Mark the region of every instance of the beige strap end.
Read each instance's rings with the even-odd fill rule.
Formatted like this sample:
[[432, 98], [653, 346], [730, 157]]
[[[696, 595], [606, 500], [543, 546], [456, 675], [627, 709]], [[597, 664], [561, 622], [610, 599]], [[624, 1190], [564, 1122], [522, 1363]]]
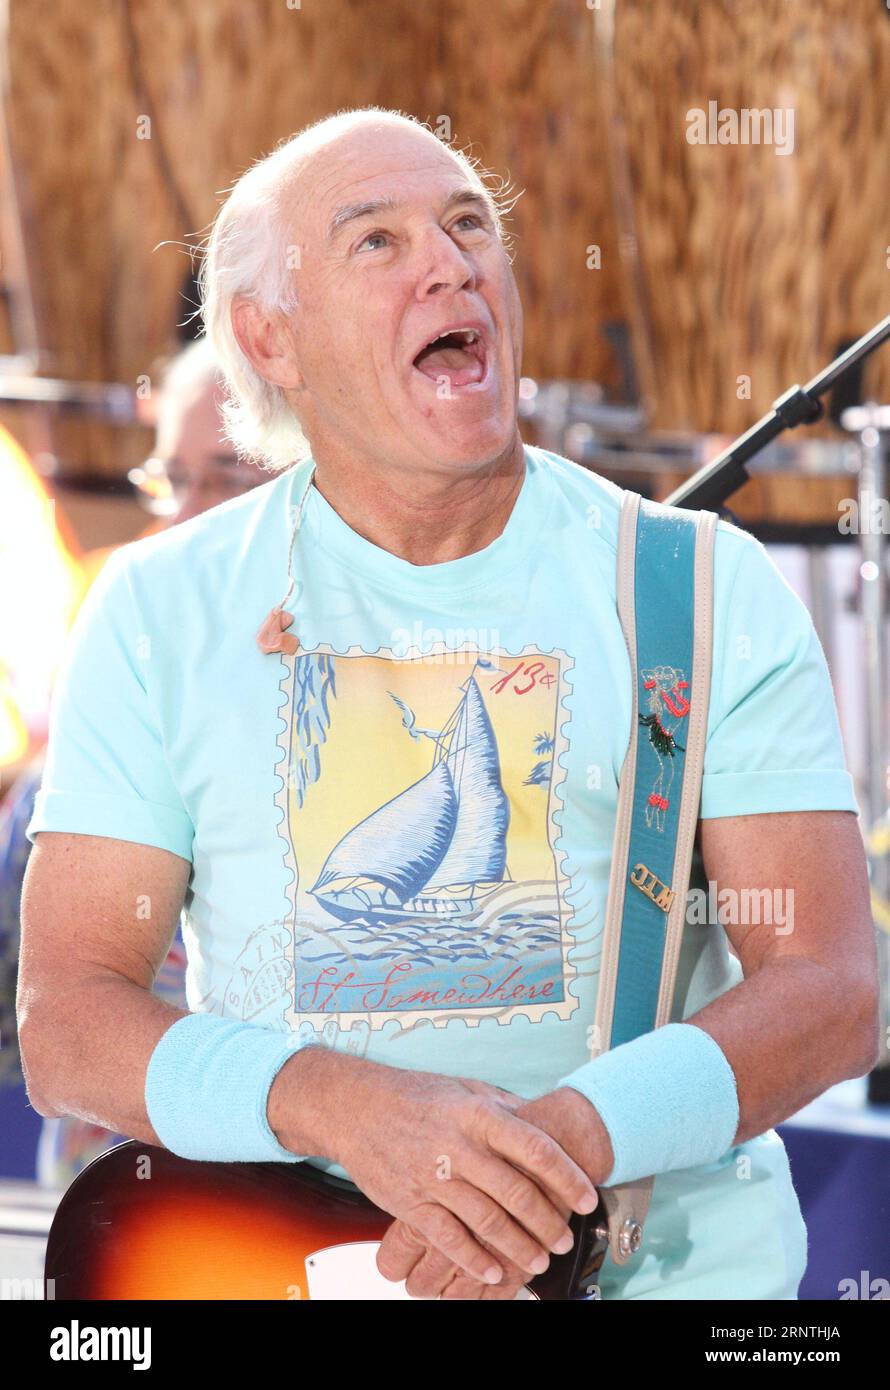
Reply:
[[610, 1240], [610, 1253], [616, 1266], [623, 1264], [640, 1248], [645, 1220], [647, 1215], [653, 1187], [653, 1178], [644, 1178], [634, 1182], [599, 1190], [608, 1216]]

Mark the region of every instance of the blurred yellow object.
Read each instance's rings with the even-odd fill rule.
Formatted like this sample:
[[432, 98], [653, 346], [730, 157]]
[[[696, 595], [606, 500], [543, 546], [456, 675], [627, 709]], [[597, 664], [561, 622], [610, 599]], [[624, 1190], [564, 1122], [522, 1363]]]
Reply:
[[0, 769], [20, 761], [45, 739], [48, 724], [49, 698], [62, 644], [87, 586], [76, 542], [56, 515], [55, 505], [27, 455], [7, 431], [0, 425], [0, 515], [3, 527], [0, 542], [0, 593], [5, 597], [0, 605]]
[[866, 838], [866, 844], [869, 851], [877, 855], [886, 855], [890, 849], [890, 821], [886, 815], [872, 827]]
[[871, 896], [871, 910], [874, 923], [878, 928], [890, 935], [890, 904], [872, 889]]
[[27, 755], [29, 748], [28, 732], [4, 683], [0, 688], [0, 767], [18, 763]]
[[[875, 823], [865, 837], [866, 847], [872, 859], [886, 857], [890, 849], [890, 815], [885, 815]], [[890, 903], [872, 884], [871, 893], [871, 910], [875, 925], [884, 932], [890, 934]]]

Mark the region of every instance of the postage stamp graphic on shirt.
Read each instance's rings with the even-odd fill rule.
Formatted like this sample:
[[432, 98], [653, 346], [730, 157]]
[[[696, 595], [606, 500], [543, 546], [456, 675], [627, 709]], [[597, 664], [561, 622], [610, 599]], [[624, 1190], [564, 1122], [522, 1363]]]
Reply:
[[291, 925], [292, 997], [284, 1019], [294, 1029], [307, 1025], [326, 1035], [334, 1018], [342, 1029], [412, 1028], [422, 1021], [439, 1027], [458, 1016], [471, 1025], [488, 1016], [505, 1023], [520, 1012], [533, 1022], [549, 1014], [566, 1019], [579, 1005], [569, 986], [574, 974], [562, 852], [556, 849], [568, 719], [566, 673], [573, 664], [565, 652], [526, 647], [517, 653], [465, 643], [456, 649], [437, 644], [428, 651], [303, 649], [285, 663], [280, 806]]

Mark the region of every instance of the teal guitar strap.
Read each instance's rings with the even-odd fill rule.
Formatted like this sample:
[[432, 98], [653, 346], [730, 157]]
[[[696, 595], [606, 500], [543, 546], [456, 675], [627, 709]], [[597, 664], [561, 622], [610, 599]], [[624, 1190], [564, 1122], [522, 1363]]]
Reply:
[[[716, 513], [689, 511], [643, 500], [637, 493], [623, 493], [617, 552], [617, 605], [630, 660], [633, 692], [630, 743], [621, 772], [600, 975], [595, 1037], [602, 1051], [632, 1040], [670, 1021], [700, 805], [711, 675], [713, 613], [713, 550], [717, 521]], [[602, 1189], [609, 1215], [611, 1255], [620, 1264], [638, 1249], [654, 1179]]]

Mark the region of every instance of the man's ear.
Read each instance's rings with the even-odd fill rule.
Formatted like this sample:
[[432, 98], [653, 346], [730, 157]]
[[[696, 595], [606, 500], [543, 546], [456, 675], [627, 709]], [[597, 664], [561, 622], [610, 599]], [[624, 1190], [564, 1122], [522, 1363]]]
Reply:
[[298, 389], [303, 386], [303, 378], [297, 363], [294, 339], [282, 315], [265, 311], [251, 299], [243, 296], [236, 296], [232, 303], [231, 314], [232, 328], [239, 346], [259, 374], [272, 384], [289, 389]]

